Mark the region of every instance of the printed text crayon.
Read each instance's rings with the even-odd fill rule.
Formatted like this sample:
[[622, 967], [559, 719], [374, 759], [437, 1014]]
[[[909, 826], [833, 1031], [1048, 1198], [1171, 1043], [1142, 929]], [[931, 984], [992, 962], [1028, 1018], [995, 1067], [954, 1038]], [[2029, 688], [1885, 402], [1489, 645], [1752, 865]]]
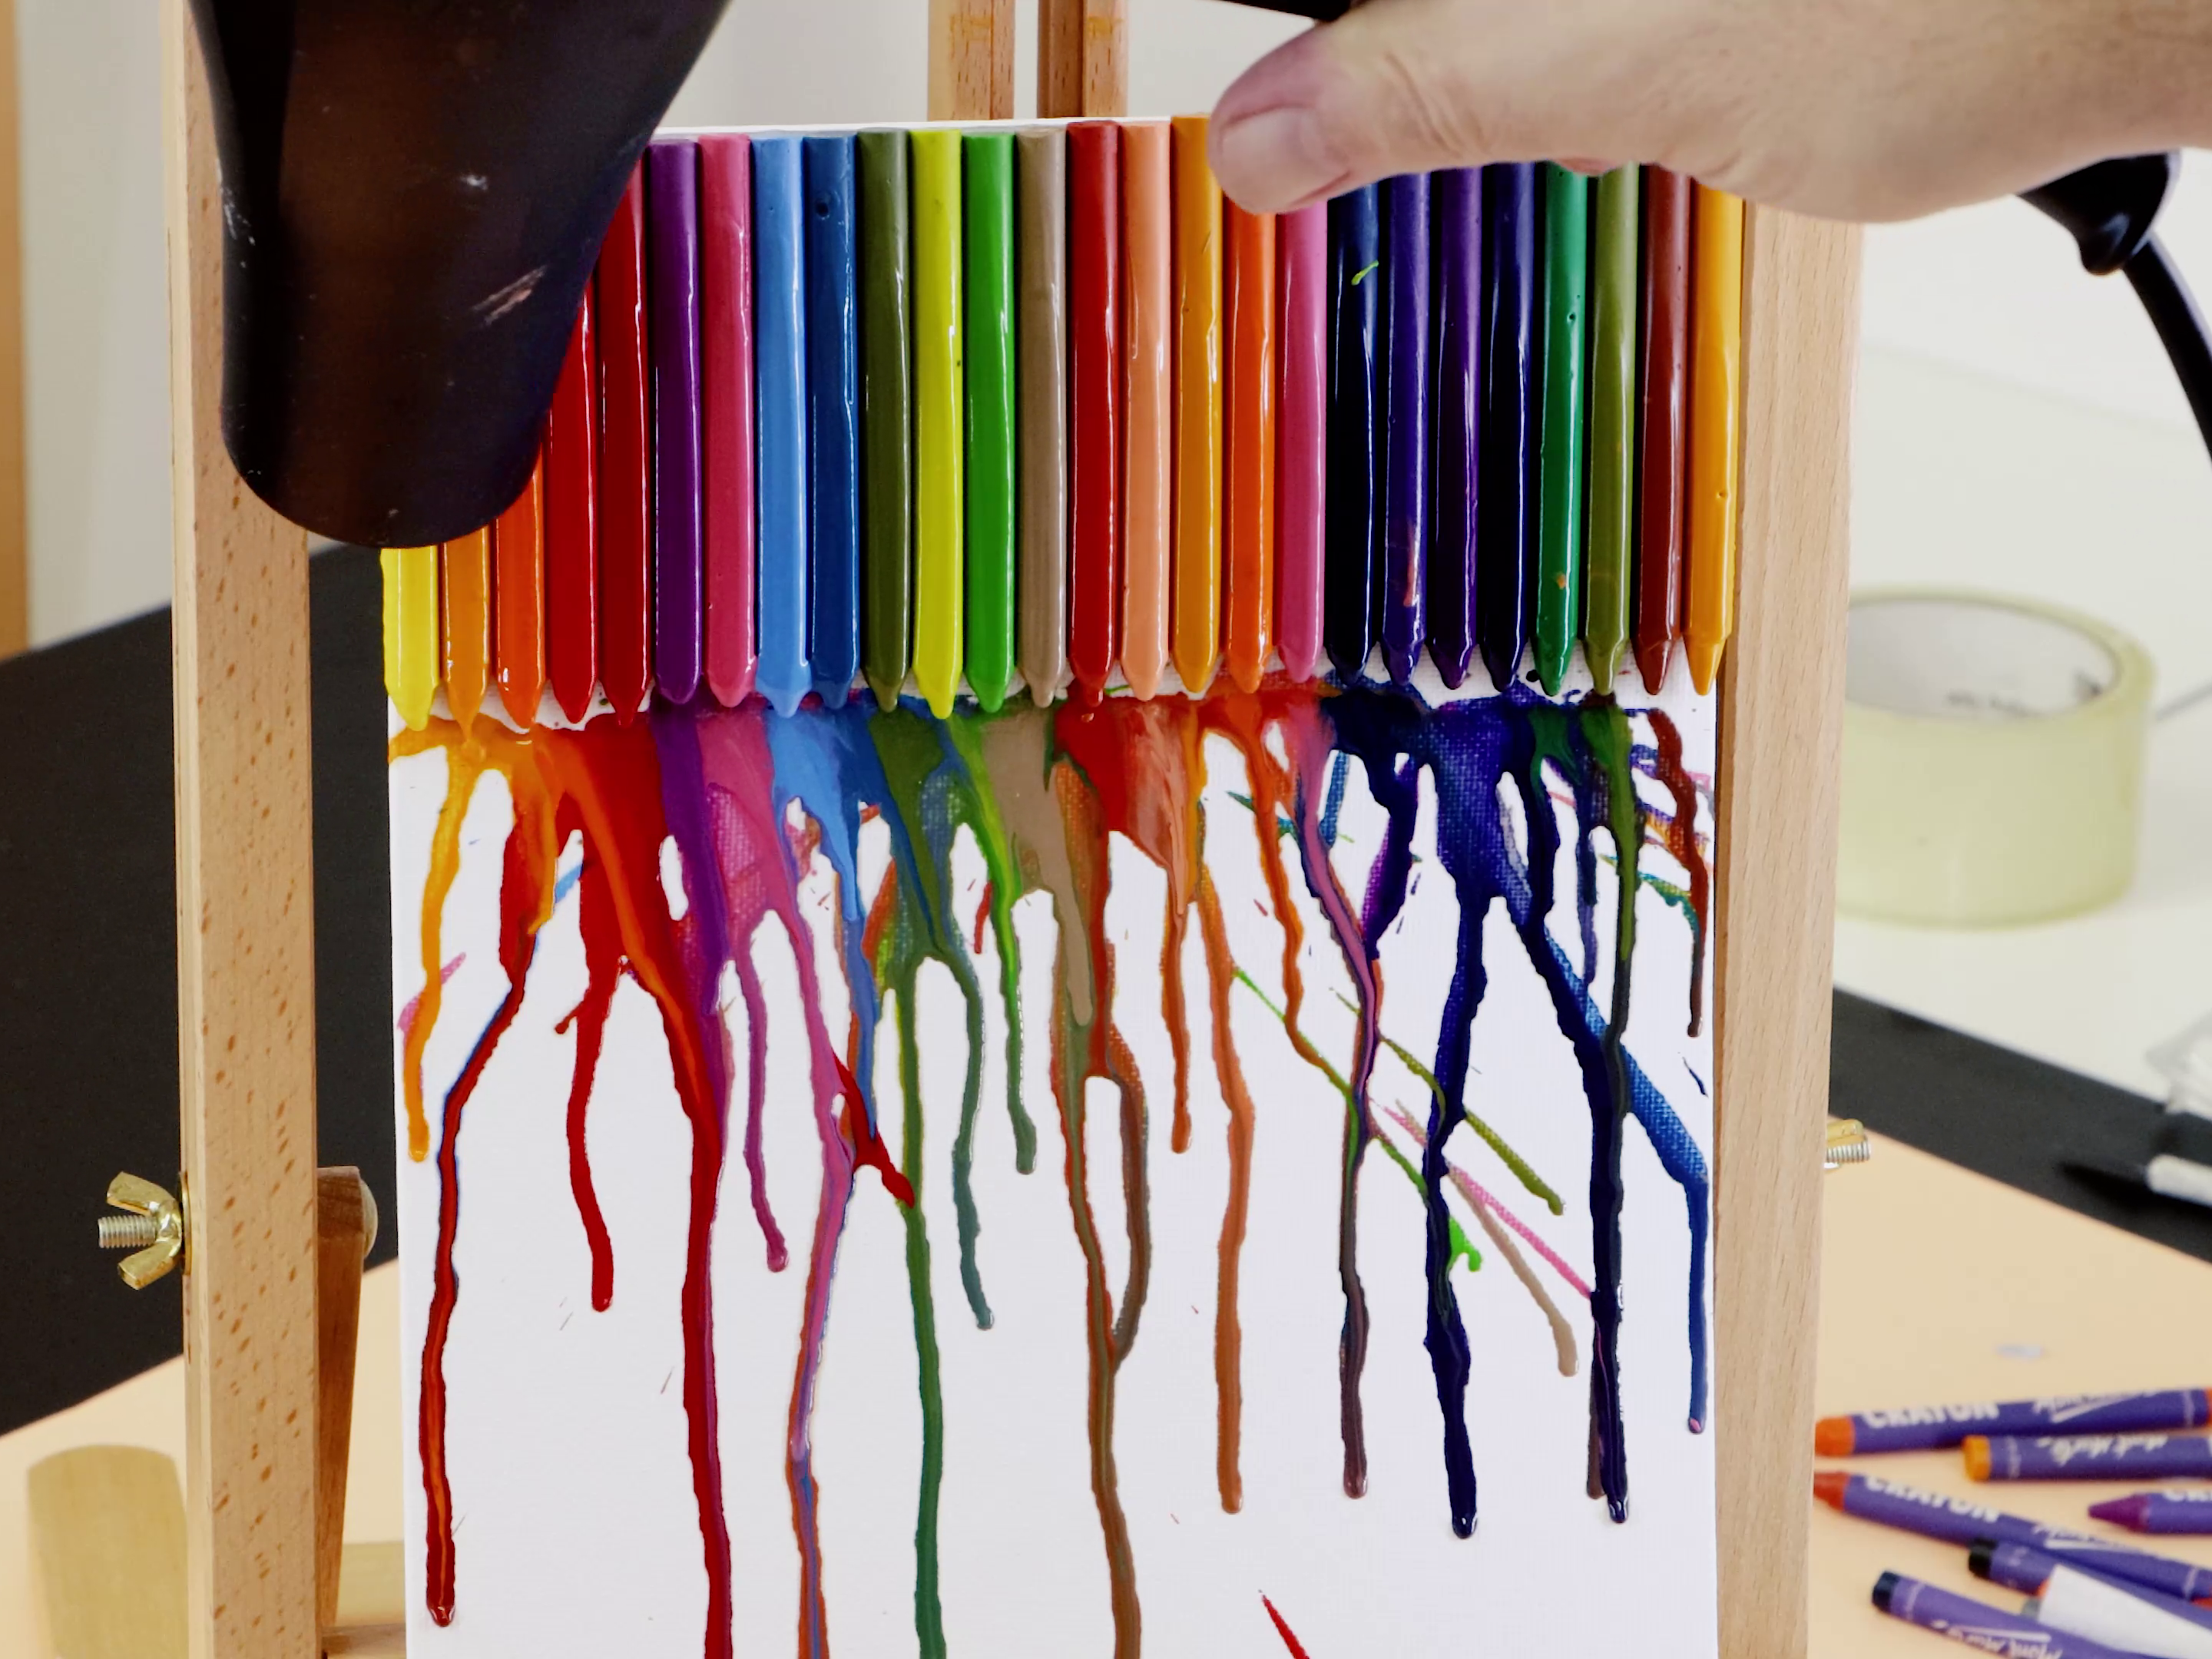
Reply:
[[966, 428], [966, 680], [978, 703], [988, 713], [1001, 707], [1015, 672], [1018, 480], [1015, 235], [1015, 141], [1011, 132], [969, 133], [963, 138], [963, 253]]
[[1644, 257], [1640, 361], [1634, 649], [1644, 686], [1655, 696], [1662, 690], [1680, 630], [1687, 483], [1692, 182], [1685, 176], [1656, 167], [1644, 169]]
[[1170, 662], [1173, 526], [1173, 189], [1171, 130], [1165, 121], [1123, 123], [1125, 425], [1123, 596], [1121, 661], [1130, 688], [1142, 699], [1155, 695]]
[[526, 729], [537, 720], [546, 679], [544, 627], [544, 459], [542, 453], [521, 493], [495, 522], [493, 529], [495, 633], [493, 657], [502, 707], [516, 723]]
[[1939, 1407], [1904, 1408], [1822, 1419], [1815, 1426], [1816, 1455], [1833, 1456], [1942, 1449], [1958, 1445], [1972, 1435], [2009, 1435], [2065, 1432], [2157, 1431], [2198, 1428], [2212, 1422], [2212, 1393], [2194, 1389], [2054, 1396], [2008, 1402], [1970, 1402]]
[[744, 135], [717, 134], [700, 138], [702, 541], [706, 608], [705, 673], [711, 692], [726, 707], [739, 705], [753, 690], [757, 662], [755, 628], [756, 540], [753, 299], [750, 140]]
[[1330, 376], [1328, 454], [1325, 645], [1336, 672], [1348, 680], [1362, 676], [1379, 635], [1382, 556], [1380, 544], [1383, 418], [1379, 397], [1382, 264], [1380, 185], [1370, 185], [1340, 196], [1329, 203]]
[[2073, 1638], [2087, 1638], [2123, 1654], [2170, 1659], [2212, 1659], [2212, 1628], [2188, 1615], [2203, 1611], [2061, 1565], [2054, 1572], [2040, 1595], [2024, 1605], [2022, 1613]]
[[386, 691], [404, 722], [412, 730], [422, 731], [429, 720], [441, 677], [440, 549], [430, 546], [382, 550], [380, 559], [383, 580], [384, 666]]
[[1590, 180], [1555, 163], [1544, 164], [1543, 339], [1540, 349], [1542, 395], [1540, 525], [1534, 627], [1537, 672], [1547, 693], [1557, 695], [1565, 675], [1580, 626], [1583, 565], [1583, 495], [1584, 481], [1585, 349]]
[[757, 688], [780, 714], [793, 713], [811, 688], [808, 543], [807, 339], [803, 141], [797, 137], [757, 137], [753, 147], [757, 544], [756, 611], [757, 651]]
[[1257, 690], [1273, 649], [1274, 596], [1278, 271], [1275, 218], [1246, 212], [1232, 202], [1224, 206], [1224, 296], [1228, 387], [1224, 430], [1227, 483], [1223, 600], [1225, 667], [1232, 683], [1244, 691]]
[[1586, 659], [1596, 691], [1609, 695], [1628, 655], [1632, 632], [1632, 554], [1636, 499], [1634, 480], [1637, 399], [1638, 268], [1639, 247], [1638, 169], [1631, 165], [1607, 172], [1595, 184], [1589, 292], [1589, 459], [1583, 631]]
[[1981, 1481], [2083, 1480], [2109, 1480], [2183, 1477], [2212, 1478], [2212, 1440], [2202, 1436], [2124, 1433], [2060, 1437], [1969, 1436], [1961, 1443], [1968, 1476]]
[[1066, 641], [1068, 416], [1066, 377], [1067, 344], [1066, 130], [1052, 127], [1024, 131], [1018, 136], [1021, 308], [1018, 355], [1021, 380], [1021, 558], [1018, 593], [1020, 633], [1019, 667], [1034, 702], [1043, 707], [1055, 700], [1065, 676]]
[[2028, 1619], [1892, 1572], [1884, 1572], [1873, 1589], [1875, 1607], [1893, 1617], [1982, 1650], [2039, 1659], [2126, 1659], [2113, 1650], [2084, 1638], [2062, 1634]]
[[894, 708], [907, 678], [910, 652], [913, 535], [910, 197], [908, 134], [902, 130], [862, 132], [857, 141], [860, 198], [860, 361], [864, 557], [863, 668], [880, 708]]
[[1121, 601], [1121, 396], [1120, 197], [1121, 133], [1112, 122], [1084, 122], [1069, 128], [1069, 290], [1072, 449], [1069, 663], [1078, 693], [1087, 702], [1097, 702], [1118, 659]]
[[1515, 680], [1527, 642], [1534, 573], [1538, 441], [1535, 366], [1540, 196], [1534, 164], [1505, 163], [1483, 168], [1483, 312], [1480, 494], [1478, 500], [1478, 646], [1488, 675], [1501, 693]]
[[663, 696], [679, 704], [695, 697], [703, 674], [704, 589], [701, 505], [700, 338], [697, 150], [691, 139], [653, 141], [647, 151], [648, 251], [648, 325], [653, 387], [654, 677]]
[[596, 282], [600, 421], [597, 476], [600, 682], [620, 720], [626, 722], [642, 709], [651, 684], [651, 580], [652, 534], [650, 392], [645, 258], [645, 191], [641, 163], [620, 199], [601, 250]]
[[2186, 1601], [2212, 1595], [2212, 1569], [2147, 1553], [2115, 1541], [2007, 1514], [1972, 1501], [1927, 1492], [1876, 1477], [1825, 1471], [1814, 1475], [1814, 1497], [1846, 1514], [1943, 1541], [1969, 1546], [1983, 1539], [2028, 1545], [2073, 1565], [2132, 1582]]
[[850, 135], [814, 135], [804, 139], [804, 179], [806, 193], [805, 237], [810, 582], [808, 655], [814, 689], [830, 708], [844, 705], [860, 669], [860, 524], [859, 332], [855, 144]]
[[1213, 678], [1218, 659], [1224, 456], [1222, 314], [1224, 270], [1222, 224], [1224, 199], [1206, 155], [1207, 118], [1178, 117], [1172, 125], [1175, 175], [1176, 316], [1175, 534], [1170, 651], [1186, 691], [1201, 694]]
[[557, 703], [568, 720], [579, 723], [587, 716], [598, 683], [598, 563], [597, 530], [598, 368], [595, 345], [593, 283], [587, 283], [552, 399], [543, 449], [545, 491], [546, 631], [549, 673]]
[[1389, 178], [1382, 185], [1386, 252], [1383, 269], [1384, 411], [1383, 594], [1380, 624], [1387, 669], [1394, 682], [1407, 683], [1425, 642], [1425, 586], [1431, 270], [1429, 177], [1425, 173]]
[[451, 715], [465, 731], [472, 725], [480, 709], [491, 676], [492, 604], [491, 532], [487, 528], [447, 542], [440, 550], [443, 617], [443, 678]]
[[909, 141], [913, 196], [916, 510], [913, 662], [917, 687], [940, 720], [951, 712], [964, 659], [964, 397], [961, 134], [931, 129], [913, 133]]
[[1480, 169], [1443, 170], [1431, 175], [1431, 234], [1434, 267], [1431, 472], [1425, 606], [1430, 653], [1445, 685], [1456, 690], [1467, 678], [1475, 647], [1475, 574], [1480, 398], [1481, 192]]
[[2139, 1533], [2178, 1535], [2212, 1535], [2212, 1491], [2147, 1492], [2092, 1505], [2089, 1512], [2094, 1517]]
[[2031, 1546], [1983, 1540], [1971, 1547], [1969, 1569], [1978, 1577], [2031, 1595], [2044, 1595], [2059, 1574], [2069, 1575], [2115, 1589], [2197, 1628], [2212, 1632], [2212, 1610], [2112, 1575], [2075, 1565]]
[[1740, 198], [1699, 185], [1695, 195], [1691, 357], [1691, 427], [1686, 514], [1684, 641], [1693, 684], [1701, 695], [1711, 690], [1733, 623], [1738, 526], [1737, 489], [1741, 461], [1741, 324], [1745, 205]]
[[1277, 641], [1286, 674], [1294, 681], [1310, 681], [1317, 671], [1322, 651], [1327, 495], [1328, 211], [1327, 204], [1316, 204], [1278, 219], [1280, 311], [1280, 397], [1279, 401]]

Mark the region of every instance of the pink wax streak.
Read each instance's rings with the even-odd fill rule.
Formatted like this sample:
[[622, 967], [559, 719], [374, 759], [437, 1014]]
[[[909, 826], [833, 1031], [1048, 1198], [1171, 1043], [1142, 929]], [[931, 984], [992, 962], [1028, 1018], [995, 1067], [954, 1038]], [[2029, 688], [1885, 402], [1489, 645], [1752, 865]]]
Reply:
[[[410, 1036], [427, 992], [419, 992], [404, 1005], [395, 1022], [397, 1030], [403, 1038]], [[465, 963], [467, 953], [464, 951], [456, 955], [443, 965], [440, 976], [441, 987], [448, 983]]]
[[[1459, 1165], [1447, 1162], [1447, 1169], [1452, 1182], [1470, 1205], [1488, 1209], [1545, 1259], [1586, 1301], [1591, 1297], [1591, 1289], [1576, 1270], [1494, 1195], [1479, 1183]], [[1417, 1143], [1425, 1143], [1427, 1136], [1424, 1128], [1402, 1108], [1392, 1107], [1392, 1116]]]
[[1277, 438], [1277, 641], [1285, 667], [1291, 680], [1312, 679], [1322, 647], [1326, 459], [1325, 455], [1328, 247], [1327, 204], [1319, 204], [1279, 219], [1280, 302], [1280, 386]]

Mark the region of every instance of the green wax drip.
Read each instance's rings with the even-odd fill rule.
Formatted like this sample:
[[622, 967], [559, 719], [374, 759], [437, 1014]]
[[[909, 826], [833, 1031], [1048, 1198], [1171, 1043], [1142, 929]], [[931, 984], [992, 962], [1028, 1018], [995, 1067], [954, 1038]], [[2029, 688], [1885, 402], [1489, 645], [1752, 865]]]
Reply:
[[[1504, 1138], [1472, 1109], [1462, 1107], [1463, 1119], [1512, 1172], [1526, 1191], [1546, 1204], [1555, 1217], [1563, 1214], [1563, 1202], [1559, 1196]], [[1443, 1104], [1446, 1097], [1437, 1078], [1413, 1053], [1384, 1032], [1381, 1040], [1428, 1091], [1437, 1103]]]
[[1015, 1139], [1017, 1170], [1025, 1176], [1035, 1170], [1037, 1132], [1020, 1097], [1024, 1068], [1020, 983], [1021, 961], [1012, 911], [1027, 890], [1012, 843], [988, 781], [981, 736], [987, 721], [957, 712], [944, 724], [945, 735], [964, 769], [955, 792], [956, 820], [969, 828], [982, 856], [991, 884], [990, 922], [1000, 966], [1000, 988], [1006, 1024], [1006, 1080], [1007, 1111]]
[[913, 1030], [919, 958], [901, 951], [891, 987], [898, 1007], [900, 1083], [903, 1097], [902, 1171], [914, 1191], [915, 1202], [904, 1207], [905, 1249], [916, 1348], [922, 1433], [919, 1496], [915, 1528], [915, 1625], [921, 1659], [945, 1659], [947, 1652], [939, 1589], [939, 1509], [944, 1464], [944, 1419], [940, 1361], [931, 1274], [931, 1251], [922, 1201], [924, 1129], [917, 1043]]

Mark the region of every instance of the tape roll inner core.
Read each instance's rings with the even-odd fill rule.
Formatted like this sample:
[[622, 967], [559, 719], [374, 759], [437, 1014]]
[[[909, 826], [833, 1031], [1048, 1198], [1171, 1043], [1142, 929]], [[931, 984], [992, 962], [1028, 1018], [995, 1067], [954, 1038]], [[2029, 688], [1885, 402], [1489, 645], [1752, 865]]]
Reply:
[[1847, 649], [1846, 696], [1852, 704], [1915, 718], [2001, 721], [2066, 714], [2109, 693], [2119, 678], [2120, 665], [2111, 649], [2097, 639], [2050, 615], [1948, 597], [1897, 597], [1859, 601], [1851, 609]]

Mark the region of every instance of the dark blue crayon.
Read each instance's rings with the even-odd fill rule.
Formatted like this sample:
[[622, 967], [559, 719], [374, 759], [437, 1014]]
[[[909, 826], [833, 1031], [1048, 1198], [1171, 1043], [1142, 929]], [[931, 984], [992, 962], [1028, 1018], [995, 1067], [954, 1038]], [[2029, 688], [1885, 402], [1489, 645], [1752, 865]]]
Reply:
[[1872, 1595], [1875, 1607], [1888, 1615], [2005, 1659], [2129, 1659], [2116, 1649], [2045, 1627], [2021, 1614], [2009, 1613], [1890, 1571], [1878, 1579]]
[[2212, 1441], [2202, 1436], [2156, 1434], [2107, 1434], [2064, 1437], [1970, 1436], [1961, 1443], [1967, 1474], [1978, 1480], [2106, 1480], [2142, 1478], [2212, 1476]]
[[1431, 489], [1426, 567], [1427, 635], [1430, 653], [1445, 685], [1456, 690], [1467, 678], [1475, 647], [1476, 509], [1480, 473], [1481, 245], [1480, 172], [1473, 168], [1439, 171], [1431, 176], [1431, 208], [1433, 284]]
[[810, 655], [814, 690], [833, 708], [843, 705], [860, 672], [860, 649], [858, 274], [856, 231], [856, 143], [851, 135], [806, 137], [804, 149], [806, 232], [810, 551], [811, 555]]
[[2092, 1505], [2089, 1511], [2093, 1516], [2139, 1533], [2188, 1535], [2212, 1534], [2212, 1491], [2143, 1492]]
[[1383, 596], [1381, 629], [1387, 669], [1393, 682], [1408, 684], [1425, 641], [1425, 581], [1431, 304], [1431, 202], [1427, 173], [1393, 176], [1383, 184], [1383, 216], [1387, 240], [1384, 337], [1387, 342], [1384, 456]]
[[1477, 565], [1478, 635], [1481, 657], [1494, 686], [1501, 691], [1515, 678], [1528, 643], [1536, 547], [1539, 447], [1534, 421], [1535, 319], [1540, 196], [1535, 163], [1504, 163], [1482, 168], [1482, 398]]
[[1378, 635], [1382, 565], [1380, 541], [1381, 429], [1378, 421], [1379, 325], [1383, 282], [1379, 186], [1368, 185], [1338, 198], [1329, 204], [1330, 332], [1327, 459], [1324, 645], [1339, 674], [1348, 681], [1362, 675]]

